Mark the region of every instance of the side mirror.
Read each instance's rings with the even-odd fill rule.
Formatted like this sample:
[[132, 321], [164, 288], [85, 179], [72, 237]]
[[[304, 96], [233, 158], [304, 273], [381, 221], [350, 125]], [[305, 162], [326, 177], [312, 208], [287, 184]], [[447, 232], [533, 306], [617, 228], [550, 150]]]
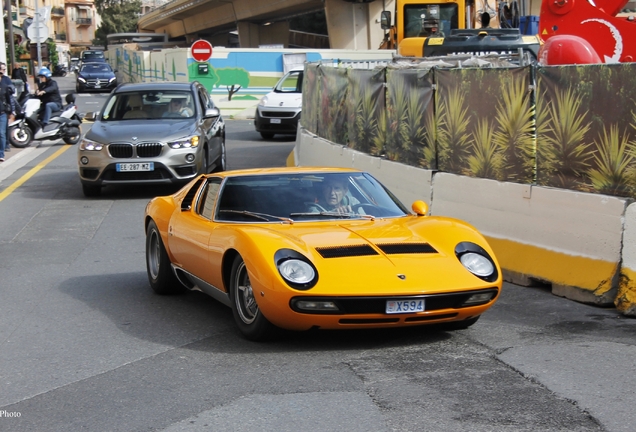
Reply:
[[428, 205], [423, 201], [419, 200], [412, 203], [412, 209], [417, 216], [426, 216], [428, 213]]
[[217, 108], [208, 108], [210, 109], [206, 109], [204, 116], [205, 119], [211, 118], [215, 118], [220, 116], [220, 110]]
[[87, 121], [94, 121], [97, 119], [98, 115], [94, 112], [87, 112], [83, 118], [83, 119]]
[[389, 11], [382, 11], [380, 20], [381, 24], [381, 28], [385, 30], [390, 30], [391, 28], [391, 12]]

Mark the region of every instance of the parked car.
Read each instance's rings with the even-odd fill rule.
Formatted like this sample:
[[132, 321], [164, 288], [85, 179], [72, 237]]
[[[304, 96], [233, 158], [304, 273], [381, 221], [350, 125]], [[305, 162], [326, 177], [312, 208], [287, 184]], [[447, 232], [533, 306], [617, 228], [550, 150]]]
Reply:
[[[219, 109], [215, 105], [204, 86], [195, 81], [191, 83], [163, 82], [153, 83], [121, 84], [110, 94], [100, 113], [88, 112], [84, 119], [95, 122], [79, 143], [78, 150], [78, 163], [80, 180], [86, 197], [100, 195], [102, 186], [120, 184], [182, 184], [201, 174], [226, 170], [225, 125]], [[179, 111], [173, 108], [180, 104]]]
[[76, 74], [76, 92], [81, 93], [87, 91], [111, 91], [117, 87], [116, 69], [115, 72], [108, 63], [82, 63], [79, 70]]
[[340, 168], [299, 168], [295, 167], [235, 171], [199, 176], [175, 194], [152, 199], [145, 210], [147, 274], [151, 287], [157, 294], [175, 294], [189, 289], [201, 291], [232, 308], [235, 323], [246, 338], [253, 340], [268, 339], [279, 328], [293, 330], [398, 327], [438, 324], [449, 330], [469, 327], [496, 301], [502, 286], [502, 274], [492, 250], [482, 235], [466, 223], [451, 218], [427, 216], [427, 205], [420, 200], [412, 204], [412, 214], [383, 186], [368, 173]]
[[270, 93], [263, 97], [256, 108], [255, 119], [255, 125], [256, 131], [260, 133], [263, 139], [271, 139], [277, 134], [296, 134], [297, 129], [301, 114], [302, 102], [302, 85], [304, 73], [302, 69], [295, 69], [290, 71], [282, 77]]

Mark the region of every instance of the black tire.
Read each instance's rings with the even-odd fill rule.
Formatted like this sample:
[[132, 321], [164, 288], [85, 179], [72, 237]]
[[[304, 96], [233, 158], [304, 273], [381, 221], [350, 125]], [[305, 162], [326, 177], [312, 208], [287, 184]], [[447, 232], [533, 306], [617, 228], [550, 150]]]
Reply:
[[439, 325], [441, 330], [450, 331], [461, 330], [466, 329], [474, 324], [479, 320], [480, 316], [478, 316], [473, 318], [462, 321], [453, 322]]
[[101, 195], [101, 186], [95, 185], [88, 185], [83, 183], [82, 185], [83, 193], [86, 197], [97, 197]]
[[234, 320], [239, 330], [246, 339], [253, 341], [262, 341], [269, 340], [275, 336], [277, 328], [266, 319], [258, 307], [250, 282], [246, 266], [241, 256], [237, 256], [232, 266], [230, 284], [230, 295]]
[[9, 141], [13, 147], [20, 148], [25, 148], [29, 146], [32, 140], [33, 133], [30, 127], [25, 123], [21, 129], [17, 126], [10, 127], [8, 130], [9, 137]]
[[221, 154], [217, 160], [214, 172], [222, 172], [227, 170], [227, 161], [226, 148], [225, 141], [224, 139], [221, 145]]
[[79, 128], [75, 127], [70, 127], [66, 132], [63, 138], [63, 139], [66, 144], [73, 145], [78, 143], [81, 137], [81, 133]]
[[171, 268], [171, 263], [166, 250], [163, 244], [160, 233], [154, 221], [150, 221], [146, 233], [146, 261], [148, 280], [153, 290], [156, 294], [165, 295], [178, 294], [184, 292], [185, 288], [177, 279]]
[[268, 140], [273, 138], [275, 134], [273, 133], [265, 132], [261, 132], [261, 137]]

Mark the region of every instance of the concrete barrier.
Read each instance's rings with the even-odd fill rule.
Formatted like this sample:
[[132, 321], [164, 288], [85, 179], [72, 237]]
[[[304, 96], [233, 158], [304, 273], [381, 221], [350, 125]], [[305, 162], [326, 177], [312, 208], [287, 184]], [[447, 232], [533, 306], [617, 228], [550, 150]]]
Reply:
[[[536, 282], [550, 283], [554, 294], [582, 302], [603, 306], [613, 306], [618, 297], [622, 299], [617, 306], [626, 313], [636, 313], [636, 242], [623, 242], [624, 219], [628, 219], [631, 234], [636, 240], [636, 208], [630, 207], [629, 218], [625, 217], [628, 200], [616, 197], [475, 178], [421, 169], [370, 156], [329, 142], [300, 128], [294, 152], [294, 160], [297, 166], [337, 166], [357, 168], [369, 172], [391, 189], [401, 201], [408, 205], [416, 199], [423, 199], [431, 206], [431, 214], [455, 217], [471, 223], [488, 238], [504, 271], [506, 281], [528, 286]], [[623, 270], [621, 293], [619, 297], [619, 280], [622, 253], [630, 257], [629, 268]]]
[[636, 317], [636, 203], [628, 205], [625, 215], [625, 226], [623, 236], [622, 260], [621, 275], [615, 305], [623, 314]]

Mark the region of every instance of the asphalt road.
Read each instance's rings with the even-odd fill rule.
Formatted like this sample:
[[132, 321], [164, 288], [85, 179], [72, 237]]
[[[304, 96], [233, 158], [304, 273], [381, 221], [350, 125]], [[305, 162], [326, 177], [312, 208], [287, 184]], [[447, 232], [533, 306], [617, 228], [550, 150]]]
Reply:
[[[527, 288], [506, 284], [498, 303], [467, 331], [441, 332], [426, 328], [397, 330], [291, 333], [274, 342], [259, 344], [244, 340], [234, 326], [230, 310], [198, 292], [174, 297], [155, 296], [149, 287], [145, 269], [142, 216], [145, 205], [155, 195], [173, 192], [170, 188], [107, 188], [99, 199], [85, 199], [76, 173], [76, 147], [47, 142], [24, 151], [19, 159], [0, 168], [0, 431], [201, 431], [465, 431], [633, 431], [636, 420], [633, 404], [636, 388], [636, 320], [625, 318], [612, 309], [600, 309], [556, 297], [544, 288]], [[289, 137], [263, 142], [250, 121], [227, 121], [228, 167], [282, 166], [294, 143]], [[77, 100], [81, 112], [99, 108], [104, 96], [81, 95]]]

